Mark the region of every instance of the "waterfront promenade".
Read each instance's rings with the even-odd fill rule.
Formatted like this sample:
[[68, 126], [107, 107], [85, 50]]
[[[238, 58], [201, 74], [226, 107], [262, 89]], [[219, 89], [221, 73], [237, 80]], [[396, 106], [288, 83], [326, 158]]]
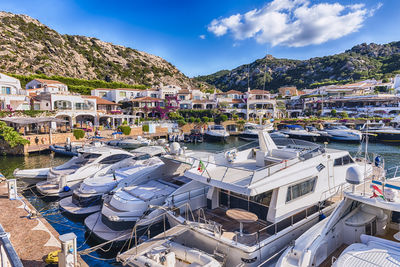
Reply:
[[[10, 239], [13, 246], [24, 266], [34, 266], [32, 267], [47, 266], [44, 260], [50, 252], [60, 249], [59, 233], [43, 218], [28, 219], [29, 211], [36, 211], [35, 209], [23, 196], [21, 200], [9, 200], [8, 198], [7, 183], [5, 181], [0, 183], [0, 223], [6, 232], [10, 234]], [[78, 260], [81, 266], [88, 266], [78, 255]]]

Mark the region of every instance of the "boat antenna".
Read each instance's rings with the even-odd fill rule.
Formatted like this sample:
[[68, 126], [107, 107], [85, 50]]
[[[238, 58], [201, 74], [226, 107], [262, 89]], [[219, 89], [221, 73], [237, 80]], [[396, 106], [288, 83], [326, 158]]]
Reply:
[[[365, 148], [364, 169], [364, 179], [366, 179], [367, 173], [367, 167], [368, 149], [368, 134], [369, 124], [368, 113], [368, 109], [367, 112], [367, 119], [366, 124], [365, 141]], [[366, 184], [364, 181], [364, 195], [365, 197], [366, 189]]]

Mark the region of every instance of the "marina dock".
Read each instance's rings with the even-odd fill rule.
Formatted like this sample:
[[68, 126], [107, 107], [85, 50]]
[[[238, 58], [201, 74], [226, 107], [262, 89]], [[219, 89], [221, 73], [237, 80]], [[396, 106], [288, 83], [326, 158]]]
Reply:
[[[59, 236], [58, 232], [43, 218], [30, 218], [30, 212], [37, 212], [35, 208], [23, 197], [19, 200], [9, 200], [8, 197], [7, 182], [0, 182], [0, 211], [0, 223], [6, 232], [9, 233], [11, 242], [21, 261], [24, 266], [34, 266], [32, 267], [46, 266], [45, 259], [49, 253], [60, 249], [61, 245], [58, 238]], [[78, 261], [81, 267], [88, 266], [78, 255]]]

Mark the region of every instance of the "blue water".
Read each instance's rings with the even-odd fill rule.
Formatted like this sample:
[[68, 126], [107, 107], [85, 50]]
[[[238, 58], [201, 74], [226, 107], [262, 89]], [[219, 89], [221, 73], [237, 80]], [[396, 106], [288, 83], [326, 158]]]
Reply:
[[[29, 191], [24, 194], [37, 210], [41, 212], [53, 227], [61, 234], [73, 232], [77, 235], [78, 252], [96, 244], [89, 239], [86, 243], [85, 228], [82, 221], [75, 221], [64, 216], [59, 211], [57, 202], [46, 201], [35, 196], [32, 192]], [[0, 172], [4, 174], [7, 178], [12, 178], [13, 171], [17, 168], [23, 169], [56, 166], [61, 164], [69, 159], [64, 157], [56, 157], [46, 154], [40, 155], [32, 155], [28, 157], [10, 157], [0, 156]], [[385, 167], [388, 168], [399, 164], [400, 146], [394, 146], [376, 143], [372, 143], [367, 147], [371, 157], [375, 154], [383, 156], [385, 160]], [[106, 246], [105, 249], [110, 251], [106, 253], [99, 250], [90, 254], [91, 256], [84, 255], [82, 257], [89, 266], [121, 266], [113, 259], [119, 250]], [[217, 143], [184, 144], [189, 149], [211, 151], [215, 152], [224, 150], [233, 147], [237, 147], [247, 143], [235, 137], [231, 137], [228, 143], [223, 144]], [[342, 143], [329, 143], [327, 147], [349, 151], [354, 156], [360, 149], [360, 145], [356, 144]]]

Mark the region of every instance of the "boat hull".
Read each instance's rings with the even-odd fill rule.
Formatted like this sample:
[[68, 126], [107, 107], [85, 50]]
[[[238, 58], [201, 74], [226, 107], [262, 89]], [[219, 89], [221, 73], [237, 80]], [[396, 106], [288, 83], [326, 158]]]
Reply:
[[78, 153], [76, 152], [71, 151], [67, 151], [64, 147], [60, 146], [55, 146], [51, 145], [50, 147], [49, 145], [49, 149], [55, 153], [56, 154], [63, 156], [68, 156], [72, 157], [74, 156], [78, 156]]
[[204, 133], [204, 137], [207, 141], [212, 142], [226, 142], [228, 136], [223, 136], [211, 135], [206, 133], [205, 135]]
[[21, 180], [29, 184], [35, 184], [42, 181], [46, 180], [49, 172], [50, 168], [41, 168], [39, 169], [21, 170], [17, 169], [14, 171], [13, 176], [20, 180]]
[[400, 133], [374, 133], [372, 134], [376, 135], [375, 140], [379, 142], [395, 144], [399, 144], [400, 142]]
[[242, 134], [239, 134], [239, 138], [246, 141], [253, 141], [258, 140], [258, 134], [240, 133]]
[[83, 218], [89, 215], [100, 211], [101, 209], [101, 195], [99, 195], [100, 197], [100, 201], [97, 200], [97, 196], [94, 196], [94, 197], [96, 201], [92, 201], [93, 205], [80, 206], [73, 202], [73, 196], [66, 197], [60, 200], [59, 205], [61, 210], [67, 214], [76, 217]]
[[290, 133], [284, 133], [290, 136], [289, 137], [289, 138], [296, 139], [297, 139], [313, 142], [317, 142], [318, 140], [318, 136], [308, 135], [301, 135]]

